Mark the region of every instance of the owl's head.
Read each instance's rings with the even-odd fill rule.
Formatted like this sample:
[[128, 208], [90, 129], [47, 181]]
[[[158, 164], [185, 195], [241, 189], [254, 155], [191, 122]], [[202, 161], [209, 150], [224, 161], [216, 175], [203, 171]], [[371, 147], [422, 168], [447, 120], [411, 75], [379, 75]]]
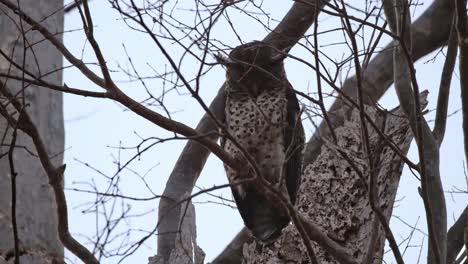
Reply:
[[[229, 83], [240, 91], [247, 91], [257, 93], [259, 88], [281, 83], [285, 79], [283, 61], [287, 55], [286, 53], [278, 50], [260, 41], [256, 41], [241, 45], [235, 48], [230, 52], [229, 57], [217, 56], [218, 62], [226, 67], [227, 75], [227, 79]], [[249, 91], [249, 89], [255, 89], [255, 91]]]

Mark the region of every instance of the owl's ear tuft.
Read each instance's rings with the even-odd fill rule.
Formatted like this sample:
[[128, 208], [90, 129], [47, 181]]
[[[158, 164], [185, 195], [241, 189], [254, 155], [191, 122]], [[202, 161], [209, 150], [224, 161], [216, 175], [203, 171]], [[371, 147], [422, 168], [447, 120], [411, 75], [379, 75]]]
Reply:
[[224, 54], [219, 53], [217, 54], [214, 55], [214, 56], [216, 59], [217, 63], [223, 65], [227, 66], [234, 63], [229, 57], [222, 55]]

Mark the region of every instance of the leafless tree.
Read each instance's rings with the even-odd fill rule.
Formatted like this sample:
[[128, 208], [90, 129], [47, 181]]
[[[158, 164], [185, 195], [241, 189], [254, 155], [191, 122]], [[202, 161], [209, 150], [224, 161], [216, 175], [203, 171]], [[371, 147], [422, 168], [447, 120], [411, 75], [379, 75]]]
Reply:
[[[2, 201], [2, 236], [9, 237], [1, 248], [2, 261], [25, 262], [20, 256], [38, 255], [53, 263], [63, 261], [60, 245], [50, 242], [39, 250], [24, 241], [26, 226], [37, 229], [27, 221], [27, 212], [19, 214], [17, 204], [28, 197], [24, 185], [55, 194], [54, 198], [36, 206], [42, 210], [37, 217], [50, 217], [54, 207], [56, 217], [50, 223], [62, 245], [83, 263], [98, 263], [107, 258], [119, 263], [138, 251], [151, 237], [157, 237], [157, 250], [149, 263], [204, 263], [204, 252], [197, 244], [194, 199], [201, 195], [212, 195], [219, 204], [233, 206], [233, 202], [212, 192], [230, 186], [225, 184], [199, 190], [193, 189], [211, 152], [227, 166], [240, 171], [243, 166], [217, 143], [220, 136], [230, 136], [224, 127], [225, 85], [221, 87], [210, 105], [205, 98], [206, 78], [220, 67], [214, 58], [247, 41], [242, 34], [248, 25], [243, 19], [262, 26], [266, 35], [257, 39], [287, 55], [287, 60], [308, 70], [304, 80], [313, 82], [308, 89], [295, 89], [302, 104], [304, 125], [314, 132], [305, 146], [302, 181], [295, 206], [279, 190], [257, 175], [264, 190], [291, 217], [291, 223], [275, 243], [263, 244], [252, 238], [247, 229], [243, 229], [212, 263], [382, 263], [387, 259], [400, 263], [415, 263], [423, 260], [405, 258], [405, 251], [410, 245], [412, 233], [402, 240], [389, 225], [404, 165], [410, 168], [419, 185], [420, 203], [413, 206], [424, 208], [427, 234], [427, 263], [461, 263], [466, 257], [468, 230], [468, 206], [449, 229], [443, 182], [446, 176], [440, 173], [440, 152], [447, 124], [450, 88], [458, 60], [460, 79], [465, 157], [468, 157], [467, 62], [468, 35], [465, 0], [428, 0], [424, 11], [413, 23], [414, 15], [422, 3], [402, 0], [365, 1], [355, 3], [339, 0], [296, 0], [281, 20], [267, 12], [269, 3], [254, 0], [226, 1], [193, 1], [107, 0], [107, 6], [121, 18], [111, 22], [125, 24], [128, 30], [149, 42], [160, 61], [150, 65], [153, 75], [144, 75], [124, 45], [128, 67], [114, 68], [104, 46], [95, 33], [98, 14], [92, 6], [98, 1], [76, 0], [66, 4], [55, 3], [38, 16], [31, 1], [0, 0], [1, 21], [8, 21], [15, 32], [1, 32], [12, 39], [1, 46], [0, 113], [3, 118], [1, 153], [2, 187], [10, 193]], [[62, 128], [61, 97], [63, 93], [117, 103], [133, 115], [169, 132], [140, 138], [140, 143], [131, 147], [119, 145], [115, 173], [109, 175], [93, 164], [81, 162], [107, 183], [85, 182], [86, 188], [71, 188], [66, 190], [94, 195], [83, 211], [95, 214], [97, 228], [94, 237], [77, 238], [70, 233], [64, 180], [68, 172], [62, 161], [63, 141], [58, 130]], [[183, 139], [186, 143], [161, 194], [154, 193], [145, 175], [131, 169], [131, 164], [160, 144]], [[427, 92], [420, 88], [415, 62], [430, 53], [443, 59], [439, 73], [440, 81], [433, 125], [427, 118]], [[189, 94], [205, 113], [195, 129], [174, 117], [175, 102], [167, 97], [179, 98]], [[158, 216], [151, 229], [142, 230], [133, 227], [127, 222], [157, 210], [153, 203], [146, 213], [134, 213], [128, 204], [159, 200]], [[18, 170], [22, 162], [17, 152], [41, 166], [49, 184], [35, 182], [26, 183], [16, 179], [31, 172]], [[89, 62], [62, 42], [63, 34], [82, 34], [93, 59]], [[122, 174], [127, 170], [153, 194], [149, 198], [124, 192]], [[60, 72], [73, 68], [89, 82], [90, 87], [78, 87], [61, 83]], [[379, 100], [391, 88], [396, 91], [399, 106], [391, 111], [380, 107]], [[60, 23], [62, 16], [71, 12], [78, 13], [82, 23], [65, 33]], [[41, 45], [64, 57], [70, 66], [61, 67], [61, 61], [51, 61], [36, 52]], [[140, 87], [146, 98], [133, 94], [118, 78], [125, 74], [132, 87]], [[418, 151], [416, 160], [407, 155], [412, 138]], [[329, 47], [340, 50], [342, 57], [338, 59], [326, 54]], [[44, 122], [38, 115], [42, 113], [55, 112], [58, 116]], [[326, 18], [333, 18], [333, 28], [321, 28]], [[228, 32], [235, 41], [225, 41], [219, 31]], [[49, 96], [50, 101], [36, 101], [35, 96]], [[131, 153], [123, 162], [119, 156], [122, 152]], [[466, 188], [458, 188], [459, 195], [466, 195]], [[293, 47], [301, 48], [300, 55], [292, 51]], [[255, 160], [249, 160], [251, 166], [256, 167]]]
[[[0, 153], [0, 263], [26, 263], [63, 263], [63, 246], [57, 235], [57, 217], [49, 217], [55, 214], [57, 206], [52, 190], [48, 188], [49, 182], [37, 155], [47, 157], [49, 166], [59, 166], [63, 165], [64, 131], [62, 104], [62, 94], [49, 89], [40, 89], [28, 82], [0, 77], [0, 109], [1, 114], [0, 123], [1, 144]], [[0, 73], [4, 76], [8, 74], [25, 77], [30, 74], [57, 85], [62, 85], [62, 54], [51, 45], [43, 40], [43, 36], [34, 30], [10, 9], [3, 6], [0, 9], [0, 54]], [[20, 1], [21, 9], [35, 19], [42, 21], [42, 25], [55, 34], [58, 42], [62, 42], [63, 22], [62, 1]], [[28, 135], [37, 135], [33, 139]], [[12, 99], [16, 100], [14, 106]]]

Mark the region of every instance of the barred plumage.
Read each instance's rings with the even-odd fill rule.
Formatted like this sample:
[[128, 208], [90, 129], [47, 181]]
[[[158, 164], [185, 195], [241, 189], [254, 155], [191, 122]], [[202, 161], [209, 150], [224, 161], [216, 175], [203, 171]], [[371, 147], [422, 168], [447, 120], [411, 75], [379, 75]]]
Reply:
[[[219, 58], [220, 62], [227, 67], [226, 107], [225, 112], [227, 130], [246, 151], [253, 157], [261, 172], [262, 176], [271, 183], [276, 184], [283, 178], [284, 182], [280, 184], [294, 204], [298, 186], [300, 182], [304, 134], [301, 122], [299, 104], [292, 87], [286, 77], [283, 64], [284, 53], [257, 41], [239, 46], [232, 50], [228, 58]], [[255, 181], [239, 184], [232, 184], [239, 180], [248, 179], [254, 177], [254, 172], [251, 166], [240, 172], [225, 166], [226, 171], [237, 206], [246, 226], [250, 229], [255, 237], [263, 241], [270, 241], [278, 237], [283, 229], [290, 221], [288, 214], [260, 192]], [[221, 142], [224, 149], [241, 162], [248, 163], [241, 151], [229, 140], [223, 138]]]

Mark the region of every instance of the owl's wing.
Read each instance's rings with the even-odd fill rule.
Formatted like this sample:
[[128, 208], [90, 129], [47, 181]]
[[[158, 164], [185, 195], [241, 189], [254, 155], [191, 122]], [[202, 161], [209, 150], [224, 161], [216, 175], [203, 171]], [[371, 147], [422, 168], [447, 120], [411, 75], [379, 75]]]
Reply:
[[238, 189], [233, 186], [231, 188], [239, 212], [246, 226], [252, 233], [254, 237], [264, 242], [269, 242], [273, 241], [280, 236], [282, 230], [290, 221], [288, 216], [281, 212], [277, 205], [274, 204], [254, 186], [254, 183], [244, 183], [242, 186], [242, 194]]
[[302, 151], [304, 146], [305, 138], [304, 131], [300, 117], [300, 109], [298, 100], [292, 86], [289, 83], [289, 87], [285, 90], [287, 101], [287, 123], [284, 132], [284, 143], [286, 152], [286, 159], [287, 159], [285, 171], [286, 175], [286, 186], [292, 203], [295, 204], [298, 188], [301, 181], [302, 167], [302, 162], [303, 156]]

